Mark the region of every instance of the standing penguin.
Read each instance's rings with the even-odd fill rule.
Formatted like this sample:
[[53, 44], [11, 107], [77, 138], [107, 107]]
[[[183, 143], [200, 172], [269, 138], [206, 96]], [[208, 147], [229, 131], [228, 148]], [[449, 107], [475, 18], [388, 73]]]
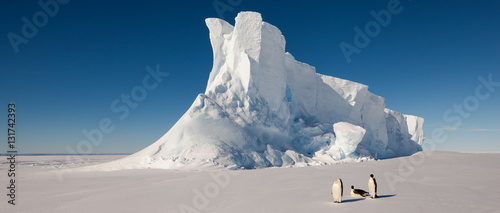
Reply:
[[331, 192], [333, 196], [334, 200], [334, 203], [340, 203], [342, 202], [343, 190], [343, 183], [341, 179], [340, 178], [336, 180], [332, 186], [332, 190]]
[[378, 198], [377, 191], [377, 184], [376, 179], [375, 179], [373, 174], [370, 174], [370, 178], [368, 182], [368, 187], [370, 195], [370, 196], [373, 200], [373, 198]]
[[354, 186], [351, 186], [351, 196], [354, 197], [364, 197], [368, 196], [368, 192], [365, 191], [361, 189], [354, 189]]

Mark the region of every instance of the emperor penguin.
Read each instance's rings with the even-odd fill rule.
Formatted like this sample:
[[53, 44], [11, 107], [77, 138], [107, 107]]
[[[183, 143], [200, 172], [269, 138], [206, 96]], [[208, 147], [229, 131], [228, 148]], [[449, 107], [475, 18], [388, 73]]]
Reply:
[[370, 174], [370, 178], [368, 182], [368, 187], [370, 196], [372, 199], [377, 198], [378, 198], [377, 191], [377, 184], [376, 179], [375, 179], [373, 174]]
[[361, 189], [354, 189], [354, 186], [351, 186], [351, 197], [364, 197], [368, 196], [368, 192], [365, 191]]
[[331, 193], [334, 199], [334, 203], [340, 203], [342, 202], [343, 190], [343, 183], [341, 179], [340, 178], [336, 180], [332, 186], [332, 190]]

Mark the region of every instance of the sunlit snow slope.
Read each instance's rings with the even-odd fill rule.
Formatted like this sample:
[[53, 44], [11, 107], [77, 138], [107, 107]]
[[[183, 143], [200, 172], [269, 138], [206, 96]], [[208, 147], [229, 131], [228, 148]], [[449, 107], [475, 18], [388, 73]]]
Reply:
[[262, 21], [261, 14], [254, 12], [243, 12], [238, 14], [234, 27], [222, 19], [212, 18], [206, 19], [206, 23], [209, 28], [214, 60], [205, 93], [198, 95], [192, 105], [176, 124], [160, 139], [145, 149], [126, 158], [101, 166], [104, 169], [143, 168], [196, 168], [202, 166], [218, 166], [230, 168], [254, 168], [330, 164], [344, 159], [387, 158], [409, 155], [422, 150], [421, 145], [425, 139], [422, 128], [423, 119], [415, 116], [402, 114], [385, 108], [384, 98], [370, 93], [366, 85], [316, 73], [315, 68], [307, 64], [298, 61], [289, 53], [285, 52], [285, 39], [280, 30], [271, 24]]

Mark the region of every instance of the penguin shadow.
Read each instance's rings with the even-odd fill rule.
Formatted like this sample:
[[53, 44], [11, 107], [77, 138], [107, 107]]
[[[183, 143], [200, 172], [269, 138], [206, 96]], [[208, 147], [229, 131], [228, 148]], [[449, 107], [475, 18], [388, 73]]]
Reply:
[[343, 198], [342, 203], [356, 202], [359, 201], [366, 199], [364, 198], [355, 198], [353, 199], [344, 200]]
[[378, 195], [378, 199], [384, 198], [388, 198], [396, 196], [396, 194], [391, 194], [393, 195]]

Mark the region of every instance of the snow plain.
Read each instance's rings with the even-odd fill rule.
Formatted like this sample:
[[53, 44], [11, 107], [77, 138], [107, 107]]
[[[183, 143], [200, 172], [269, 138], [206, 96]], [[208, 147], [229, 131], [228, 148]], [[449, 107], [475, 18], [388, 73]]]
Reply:
[[[500, 166], [500, 153], [485, 153], [481, 154], [425, 151], [406, 157], [375, 161], [296, 168], [271, 168], [252, 170], [211, 170], [205, 171], [153, 169], [137, 169], [101, 172], [97, 171], [85, 172], [75, 167], [101, 163], [114, 160], [124, 156], [86, 156], [80, 159], [63, 156], [18, 156], [17, 200], [15, 206], [7, 205], [7, 195], [0, 198], [0, 212], [192, 212], [396, 212], [500, 212]], [[380, 198], [375, 200], [350, 197], [347, 189], [352, 185], [367, 190], [367, 184], [370, 172], [374, 174], [379, 185], [378, 189]], [[339, 177], [344, 181], [344, 201], [340, 204], [334, 204], [330, 192], [332, 183]], [[0, 175], [0, 194], [5, 195], [7, 180], [6, 175]], [[0, 174], [6, 174], [8, 165], [0, 160]]]

